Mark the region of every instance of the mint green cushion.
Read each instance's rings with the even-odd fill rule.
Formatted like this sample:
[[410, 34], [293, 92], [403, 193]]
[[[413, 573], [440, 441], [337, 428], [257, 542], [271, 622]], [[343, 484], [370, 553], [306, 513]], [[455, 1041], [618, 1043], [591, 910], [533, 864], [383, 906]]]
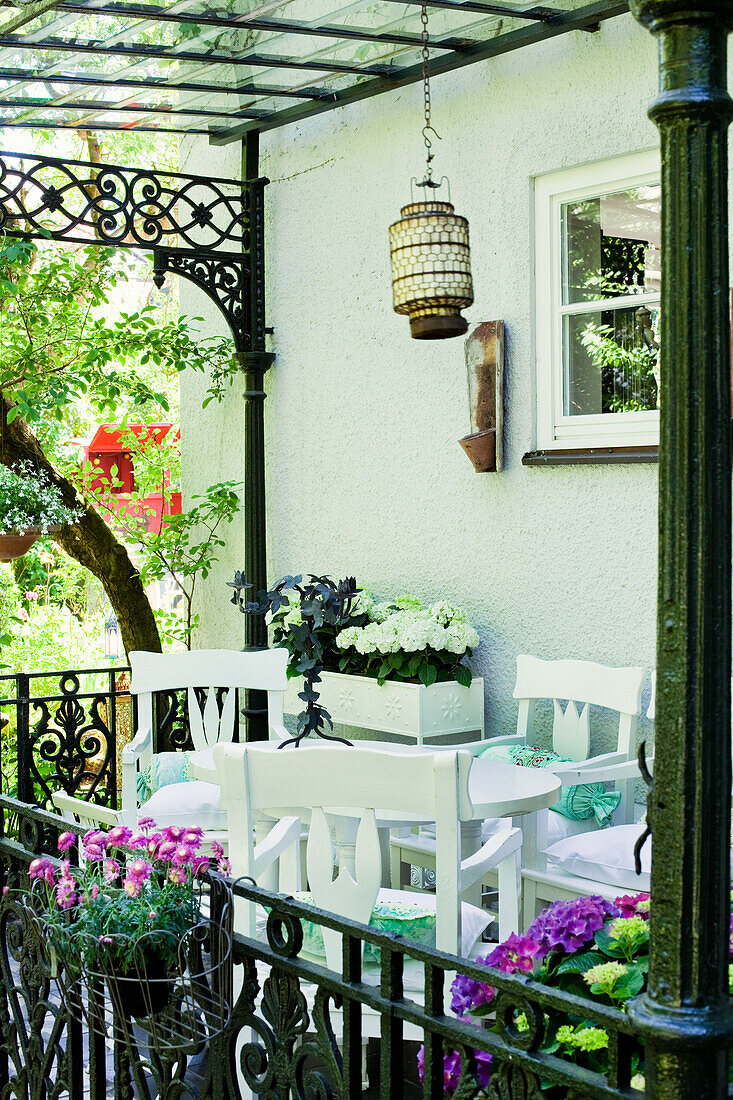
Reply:
[[[390, 932], [427, 947], [435, 947], [436, 927], [436, 914], [416, 903], [390, 901], [386, 902], [377, 900], [373, 908], [369, 926], [378, 932]], [[325, 950], [321, 927], [316, 924], [303, 920], [303, 950], [309, 954], [325, 958]], [[364, 962], [378, 963], [380, 959], [379, 948], [367, 942], [364, 947]], [[293, 899], [307, 905], [313, 905], [312, 895], [307, 892], [297, 892], [292, 895]]]
[[191, 772], [188, 752], [163, 752], [155, 755], [150, 763], [137, 774], [137, 790], [138, 800], [142, 803], [146, 801], [162, 787], [182, 782], [191, 782], [195, 778]]
[[[594, 817], [601, 828], [609, 823], [621, 799], [621, 792], [607, 791], [602, 783], [576, 785], [564, 789], [560, 799], [550, 809], [571, 820], [584, 820]], [[535, 746], [516, 745], [508, 746], [487, 747], [481, 757], [533, 768], [546, 768], [558, 763], [571, 763], [570, 758], [563, 757], [551, 750], [543, 750]]]

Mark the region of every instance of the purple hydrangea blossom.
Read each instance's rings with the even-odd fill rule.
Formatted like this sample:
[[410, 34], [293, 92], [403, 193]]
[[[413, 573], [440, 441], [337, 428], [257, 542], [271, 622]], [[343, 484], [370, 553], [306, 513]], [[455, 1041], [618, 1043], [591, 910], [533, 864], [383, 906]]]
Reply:
[[645, 920], [649, 920], [649, 906], [650, 894], [642, 892], [635, 895], [625, 895], [617, 897], [614, 904], [618, 907], [621, 917], [626, 918], [633, 916], [639, 916]]
[[[459, 1082], [461, 1074], [461, 1057], [458, 1051], [445, 1051], [443, 1057], [443, 1087], [445, 1096], [450, 1097], [454, 1094]], [[493, 1057], [489, 1054], [475, 1049], [474, 1054], [476, 1062], [476, 1074], [480, 1087], [485, 1090], [488, 1086], [490, 1077], [490, 1064]], [[417, 1059], [419, 1079], [423, 1083], [425, 1063], [425, 1048], [422, 1044], [419, 1049]]]
[[486, 964], [508, 974], [512, 974], [516, 972], [530, 973], [534, 966], [535, 955], [542, 957], [547, 952], [541, 952], [541, 945], [528, 934], [519, 936], [513, 932], [503, 943], [498, 945], [485, 960]]
[[619, 908], [599, 896], [577, 897], [569, 902], [559, 901], [544, 909], [527, 930], [527, 936], [538, 943], [540, 948], [540, 958], [552, 951], [559, 949], [567, 953], [578, 951], [593, 940], [596, 932], [601, 928], [607, 919], [619, 916]]
[[[460, 1016], [480, 1008], [491, 1003], [496, 995], [496, 989], [490, 985], [464, 975], [458, 974], [453, 981], [451, 987], [452, 998], [451, 1003], [451, 1010]], [[476, 961], [484, 963], [486, 959], [480, 959]]]

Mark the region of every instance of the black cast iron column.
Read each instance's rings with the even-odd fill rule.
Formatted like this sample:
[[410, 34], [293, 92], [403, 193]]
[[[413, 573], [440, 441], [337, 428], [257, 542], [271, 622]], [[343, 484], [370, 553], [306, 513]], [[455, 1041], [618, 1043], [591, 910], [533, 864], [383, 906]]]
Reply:
[[660, 439], [658, 633], [655, 777], [651, 800], [653, 838], [650, 975], [648, 992], [629, 1009], [647, 1045], [648, 1094], [656, 1100], [720, 1100], [727, 1095], [726, 1041], [731, 1035], [727, 990], [729, 859], [731, 774], [731, 418], [728, 289], [727, 132], [733, 106], [726, 89], [726, 37], [733, 23], [733, 0], [631, 0], [632, 13], [659, 39], [661, 93], [649, 111], [661, 134], [662, 173], [661, 435]]
[[[248, 328], [250, 349], [237, 355], [244, 377], [245, 424], [244, 489], [244, 572], [254, 594], [268, 588], [267, 566], [264, 416], [264, 375], [276, 356], [265, 349], [264, 230], [264, 187], [269, 180], [256, 177], [258, 169], [258, 134], [243, 146], [243, 177], [249, 189], [249, 231], [247, 249], [249, 257], [249, 275]], [[266, 692], [253, 690], [246, 693], [244, 711], [247, 721], [247, 741], [267, 740], [268, 734]], [[266, 648], [267, 632], [264, 618], [259, 615], [244, 615], [245, 648]]]

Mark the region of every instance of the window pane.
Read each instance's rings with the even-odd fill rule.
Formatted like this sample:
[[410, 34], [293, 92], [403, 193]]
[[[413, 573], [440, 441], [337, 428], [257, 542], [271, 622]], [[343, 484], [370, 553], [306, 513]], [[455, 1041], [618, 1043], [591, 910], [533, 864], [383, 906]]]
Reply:
[[642, 306], [638, 308], [613, 309], [565, 316], [563, 320], [564, 376], [564, 415], [568, 416], [653, 410], [658, 408], [659, 330], [660, 312], [658, 306]]
[[648, 185], [562, 205], [563, 241], [563, 305], [642, 292], [658, 292], [660, 275], [659, 252], [661, 228], [661, 194], [659, 185]]

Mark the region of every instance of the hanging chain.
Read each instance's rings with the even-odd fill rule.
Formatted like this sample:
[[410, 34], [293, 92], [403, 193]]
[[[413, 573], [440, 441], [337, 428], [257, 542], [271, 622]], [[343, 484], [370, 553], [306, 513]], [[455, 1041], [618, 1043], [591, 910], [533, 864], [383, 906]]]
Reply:
[[429, 63], [429, 39], [427, 5], [424, 1], [421, 6], [421, 16], [422, 68], [424, 103], [424, 111], [425, 125], [422, 131], [426, 152], [426, 186], [436, 186], [432, 181], [432, 172], [431, 163], [434, 158], [430, 133], [440, 138], [431, 124], [431, 101]]

